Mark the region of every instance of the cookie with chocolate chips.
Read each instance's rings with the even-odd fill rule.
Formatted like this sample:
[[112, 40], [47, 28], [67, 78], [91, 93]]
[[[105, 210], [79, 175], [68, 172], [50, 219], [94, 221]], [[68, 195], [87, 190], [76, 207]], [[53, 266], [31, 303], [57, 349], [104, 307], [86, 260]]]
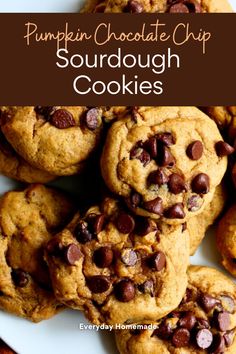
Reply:
[[70, 175], [75, 174], [80, 170], [97, 145], [100, 137], [102, 126], [102, 110], [97, 108], [89, 108], [77, 106], [55, 106], [51, 107], [35, 106], [25, 106], [23, 107], [2, 107], [3, 112], [1, 122], [2, 130], [7, 139], [20, 156], [21, 156], [32, 165], [55, 175]]
[[47, 266], [43, 258], [43, 247], [60, 228], [64, 226], [64, 222], [68, 219], [73, 211], [73, 207], [70, 201], [61, 193], [53, 189], [47, 188], [41, 185], [32, 185], [23, 191], [14, 191], [6, 193], [2, 198], [0, 202], [0, 309], [28, 319], [35, 322], [39, 322], [52, 316], [64, 307], [55, 299], [52, 290]]
[[190, 266], [188, 273], [188, 287], [185, 295], [181, 303], [177, 309], [158, 321], [151, 323], [152, 328], [136, 330], [124, 330], [116, 331], [116, 341], [120, 354], [135, 354], [139, 353], [152, 354], [205, 354], [234, 354], [236, 351], [236, 285], [228, 278], [218, 271], [212, 268], [196, 266]]
[[222, 257], [222, 264], [232, 275], [236, 277], [236, 205], [234, 204], [226, 213], [222, 218], [219, 223], [217, 229], [216, 237], [218, 249]]
[[24, 182], [29, 183], [45, 183], [51, 181], [57, 177], [49, 173], [32, 166], [27, 162], [19, 155], [16, 152], [8, 142], [0, 130], [0, 173], [10, 178]]
[[90, 321], [95, 324], [107, 323], [112, 324], [139, 321], [145, 318], [151, 320], [164, 316], [178, 305], [186, 289], [187, 280], [186, 273], [189, 257], [189, 238], [187, 230], [183, 231], [181, 226], [161, 225], [151, 219], [143, 217], [137, 217], [116, 201], [107, 197], [101, 205], [90, 208], [84, 216], [76, 215], [68, 227], [52, 239], [46, 247], [46, 260], [48, 264], [55, 295], [59, 301], [72, 308], [82, 310]]
[[152, 1], [146, 0], [107, 0], [103, 1], [95, 0], [88, 0], [85, 4], [81, 11], [81, 12], [108, 13], [112, 12], [117, 13], [130, 13], [134, 14], [143, 13], [210, 13], [217, 12], [222, 13], [233, 12], [232, 8], [227, 0], [160, 0], [156, 0]]
[[210, 118], [195, 107], [141, 107], [135, 109], [136, 120], [134, 121], [131, 114], [127, 114], [125, 118], [114, 123], [110, 129], [107, 136], [101, 159], [101, 172], [108, 187], [114, 192], [123, 197], [129, 207], [135, 214], [160, 219], [169, 224], [178, 224], [183, 223], [190, 218], [201, 213], [213, 198], [216, 186], [220, 183], [226, 170], [227, 158], [217, 154], [216, 145], [222, 138], [216, 125]]

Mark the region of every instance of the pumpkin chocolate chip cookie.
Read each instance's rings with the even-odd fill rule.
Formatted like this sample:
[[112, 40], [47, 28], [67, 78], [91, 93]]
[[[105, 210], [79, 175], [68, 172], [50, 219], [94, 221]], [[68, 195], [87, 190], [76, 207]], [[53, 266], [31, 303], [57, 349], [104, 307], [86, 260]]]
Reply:
[[136, 217], [124, 208], [115, 200], [107, 198], [100, 207], [96, 206], [89, 209], [82, 218], [78, 213], [68, 227], [52, 239], [46, 247], [46, 260], [48, 264], [55, 295], [59, 301], [70, 307], [84, 311], [89, 320], [95, 324], [107, 323], [111, 324], [140, 321], [144, 319], [151, 320], [164, 316], [178, 305], [186, 289], [187, 281], [186, 273], [189, 259], [189, 236], [187, 230], [183, 230], [181, 225], [176, 227], [165, 224], [159, 224], [148, 218]]
[[167, 316], [152, 324], [153, 329], [138, 329], [122, 330], [116, 332], [116, 341], [120, 354], [139, 354], [143, 353], [148, 354], [201, 354], [207, 353], [212, 354], [234, 354], [236, 351], [236, 339], [235, 335], [236, 323], [236, 286], [232, 281], [216, 270], [212, 268], [196, 266], [190, 266], [188, 273], [188, 286], [187, 291], [179, 307]]
[[0, 130], [0, 173], [6, 176], [23, 182], [30, 183], [46, 183], [56, 178], [52, 175], [45, 171], [40, 170], [32, 166], [28, 163], [22, 158], [18, 155], [8, 142]]
[[2, 107], [1, 127], [3, 132], [7, 139], [16, 151], [27, 161], [34, 166], [55, 175], [67, 175], [76, 174], [81, 168], [86, 160], [94, 150], [99, 140], [102, 126], [102, 110], [97, 108], [89, 108], [76, 106], [72, 107], [56, 106], [50, 107], [34, 106], [12, 107]]
[[212, 13], [216, 12], [223, 13], [231, 12], [233, 11], [231, 6], [227, 0], [156, 0], [152, 1], [148, 0], [109, 0], [105, 1], [93, 0], [88, 0], [85, 4], [81, 11], [82, 12], [107, 12], [105, 13], [113, 12], [118, 13], [122, 12], [127, 13], [190, 13]]
[[236, 277], [236, 205], [233, 205], [227, 212], [220, 221], [218, 225], [217, 232], [216, 236], [218, 249], [222, 257], [222, 264], [232, 275]]
[[115, 193], [123, 197], [126, 201], [128, 206], [138, 215], [147, 216], [157, 219], [161, 218], [165, 222], [171, 224], [179, 224], [202, 212], [212, 199], [217, 185], [219, 185], [226, 170], [227, 158], [223, 156], [219, 156], [215, 146], [223, 140], [215, 123], [207, 116], [195, 107], [139, 107], [131, 114], [113, 124], [108, 132], [101, 160], [101, 169], [102, 175], [108, 187]]
[[62, 305], [56, 300], [51, 289], [50, 279], [46, 263], [43, 259], [43, 247], [58, 230], [63, 226], [73, 210], [71, 202], [63, 195], [58, 191], [39, 185], [32, 185], [23, 191], [15, 191], [6, 193], [2, 198], [0, 204], [0, 308], [4, 310], [36, 322], [46, 319], [52, 316], [62, 309]]

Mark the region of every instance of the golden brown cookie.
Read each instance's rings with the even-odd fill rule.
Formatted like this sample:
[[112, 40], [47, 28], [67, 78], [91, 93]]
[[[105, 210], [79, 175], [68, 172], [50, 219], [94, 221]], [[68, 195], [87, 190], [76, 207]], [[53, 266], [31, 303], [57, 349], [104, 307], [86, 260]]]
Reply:
[[93, 0], [88, 0], [82, 8], [81, 12], [104, 12], [108, 13], [111, 12], [121, 13], [119, 12], [132, 13], [145, 13], [149, 12], [156, 13], [161, 13], [165, 12], [172, 13], [198, 13], [200, 12], [207, 13], [217, 12], [222, 13], [233, 12], [232, 8], [227, 0], [157, 0], [153, 1], [145, 0], [109, 0], [105, 1]]
[[7, 107], [2, 107], [3, 112], [1, 121], [2, 130], [7, 139], [16, 151], [27, 161], [32, 165], [55, 175], [70, 175], [75, 174], [80, 171], [84, 163], [95, 149], [99, 140], [102, 127], [102, 109], [94, 108], [89, 109], [85, 107], [75, 106], [56, 106], [50, 107], [34, 106], [11, 107]]
[[130, 213], [113, 199], [107, 198], [100, 207], [96, 206], [89, 209], [83, 217], [78, 214], [66, 229], [53, 238], [46, 247], [46, 260], [48, 264], [55, 295], [59, 301], [70, 307], [84, 311], [89, 320], [95, 324], [107, 323], [111, 324], [140, 321], [144, 319], [151, 320], [162, 317], [178, 305], [186, 289], [187, 281], [186, 272], [189, 260], [189, 236], [187, 230], [182, 230], [182, 226], [172, 226], [165, 224], [159, 224], [148, 218], [136, 217]]
[[50, 181], [56, 178], [55, 176], [48, 173], [48, 172], [40, 170], [32, 166], [17, 154], [8, 142], [0, 130], [0, 173], [6, 176], [23, 182], [30, 183], [45, 183]]
[[120, 354], [202, 354], [206, 353], [217, 354], [232, 354], [236, 353], [236, 339], [235, 335], [236, 319], [236, 285], [229, 279], [221, 273], [213, 268], [197, 266], [190, 266], [188, 273], [188, 288], [185, 296], [179, 307], [173, 312], [159, 321], [151, 323], [153, 329], [141, 329], [121, 330], [116, 332], [116, 341]]
[[61, 193], [53, 189], [44, 187], [43, 185], [32, 185], [23, 191], [14, 191], [6, 193], [2, 198], [0, 204], [0, 308], [9, 312], [36, 322], [49, 318], [58, 312], [63, 307], [55, 298], [52, 291], [47, 266], [43, 259], [43, 247], [51, 238], [61, 228], [71, 215], [73, 208], [71, 202]]
[[218, 249], [222, 257], [222, 264], [232, 275], [236, 277], [236, 205], [233, 205], [226, 213], [219, 222], [217, 230], [217, 243]]
[[110, 190], [124, 198], [131, 209], [138, 215], [149, 216], [156, 219], [161, 219], [168, 224], [179, 224], [201, 213], [213, 198], [216, 186], [220, 183], [226, 170], [227, 158], [219, 155], [215, 148], [217, 143], [224, 143], [216, 125], [210, 118], [195, 107], [140, 107], [131, 114], [113, 124], [110, 129], [107, 136], [101, 159], [101, 171], [104, 179]]
[[189, 233], [190, 239], [190, 255], [193, 255], [202, 241], [205, 235], [207, 230], [215, 221], [222, 211], [225, 205], [226, 199], [226, 193], [224, 187], [220, 184], [216, 189], [212, 200], [208, 206], [203, 210], [203, 212], [195, 217], [189, 219], [186, 225]]

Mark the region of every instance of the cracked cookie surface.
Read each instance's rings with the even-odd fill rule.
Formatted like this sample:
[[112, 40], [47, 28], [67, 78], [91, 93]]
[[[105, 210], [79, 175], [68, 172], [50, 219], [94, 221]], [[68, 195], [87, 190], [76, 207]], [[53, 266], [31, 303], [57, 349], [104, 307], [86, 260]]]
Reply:
[[101, 160], [101, 169], [102, 175], [108, 187], [115, 193], [123, 197], [130, 208], [138, 215], [149, 216], [155, 219], [161, 218], [164, 222], [171, 224], [180, 224], [192, 217], [201, 213], [212, 200], [216, 186], [220, 183], [226, 170], [227, 160], [226, 156], [218, 156], [215, 147], [216, 143], [223, 142], [217, 126], [210, 118], [195, 107], [140, 107], [135, 110], [135, 114], [129, 115], [113, 124], [108, 132]]
[[0, 202], [0, 305], [1, 309], [36, 322], [46, 319], [54, 315], [63, 307], [55, 298], [52, 291], [47, 266], [43, 258], [43, 247], [60, 228], [64, 226], [64, 222], [70, 217], [73, 210], [71, 202], [61, 193], [53, 189], [47, 188], [41, 185], [32, 185], [23, 191], [14, 191], [6, 193], [2, 198]]
[[116, 332], [116, 341], [120, 354], [139, 354], [143, 353], [148, 354], [200, 354], [209, 353], [234, 354], [236, 351], [236, 339], [235, 335], [236, 319], [236, 286], [231, 280], [215, 269], [207, 267], [195, 266], [190, 266], [188, 272], [188, 287], [185, 295], [179, 307], [173, 312], [159, 321], [151, 323], [156, 329], [126, 330], [121, 330]]
[[11, 106], [2, 108], [1, 128], [7, 139], [16, 151], [27, 161], [34, 166], [55, 175], [70, 175], [75, 174], [80, 171], [85, 162], [94, 150], [98, 143], [102, 127], [102, 109], [94, 108], [89, 109], [81, 106], [55, 106], [49, 107], [35, 106], [26, 106], [18, 107]]
[[217, 229], [216, 237], [218, 249], [222, 257], [222, 264], [232, 275], [236, 277], [236, 205], [233, 205], [226, 213], [222, 218], [219, 223]]
[[101, 205], [90, 208], [82, 218], [78, 213], [68, 227], [53, 238], [46, 247], [46, 260], [48, 264], [55, 295], [59, 301], [75, 309], [83, 310], [90, 321], [96, 324], [106, 323], [111, 324], [140, 321], [144, 319], [150, 320], [162, 317], [178, 305], [185, 291], [187, 278], [186, 274], [189, 258], [189, 236], [187, 230], [183, 231], [181, 226], [174, 227], [166, 224], [161, 225], [148, 218], [137, 218], [128, 211], [120, 206], [117, 201], [107, 198]]

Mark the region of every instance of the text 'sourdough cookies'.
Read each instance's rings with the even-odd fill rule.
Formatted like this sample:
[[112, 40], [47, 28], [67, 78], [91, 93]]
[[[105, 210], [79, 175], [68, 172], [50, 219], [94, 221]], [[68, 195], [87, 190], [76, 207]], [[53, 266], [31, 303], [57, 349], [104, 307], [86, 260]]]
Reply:
[[161, 317], [173, 310], [179, 303], [186, 289], [187, 283], [186, 273], [189, 260], [189, 236], [187, 230], [183, 230], [182, 226], [172, 226], [165, 224], [159, 224], [150, 219], [142, 217], [136, 217], [121, 207], [115, 200], [107, 198], [100, 207], [96, 206], [89, 209], [84, 217], [76, 216], [66, 229], [53, 238], [46, 247], [46, 258], [49, 268], [55, 295], [59, 301], [75, 309], [82, 309], [91, 322], [97, 324], [105, 323], [111, 324], [140, 321], [144, 319], [151, 320]]
[[176, 310], [160, 320], [152, 324], [157, 329], [133, 330], [121, 330], [116, 332], [116, 340], [120, 354], [202, 354], [206, 353], [211, 354], [232, 354], [236, 353], [236, 341], [235, 337], [236, 317], [236, 286], [232, 281], [216, 270], [212, 268], [196, 266], [190, 266], [188, 273], [189, 278], [187, 292], [180, 305]]
[[225, 172], [227, 163], [227, 158], [223, 156], [218, 156], [215, 145], [223, 140], [216, 125], [211, 119], [195, 107], [140, 107], [131, 114], [113, 124], [108, 133], [101, 160], [101, 169], [104, 180], [110, 189], [124, 198], [131, 209], [138, 215], [149, 216], [156, 219], [161, 218], [168, 224], [180, 224], [191, 217], [201, 213], [213, 198], [216, 186], [220, 183]]
[[49, 318], [58, 312], [63, 307], [55, 298], [52, 291], [47, 266], [43, 258], [43, 248], [45, 245], [68, 218], [73, 210], [72, 205], [64, 195], [52, 189], [39, 185], [33, 185], [21, 192], [16, 191], [6, 193], [2, 198], [0, 202], [0, 226], [1, 230], [0, 235], [0, 308], [7, 311], [36, 322]]
[[94, 108], [89, 109], [85, 107], [75, 106], [66, 107], [62, 106], [53, 107], [31, 106], [25, 106], [23, 107], [2, 107], [2, 130], [7, 139], [16, 151], [27, 161], [32, 165], [56, 175], [71, 175], [77, 173], [94, 150], [99, 140], [102, 126], [102, 109]]

